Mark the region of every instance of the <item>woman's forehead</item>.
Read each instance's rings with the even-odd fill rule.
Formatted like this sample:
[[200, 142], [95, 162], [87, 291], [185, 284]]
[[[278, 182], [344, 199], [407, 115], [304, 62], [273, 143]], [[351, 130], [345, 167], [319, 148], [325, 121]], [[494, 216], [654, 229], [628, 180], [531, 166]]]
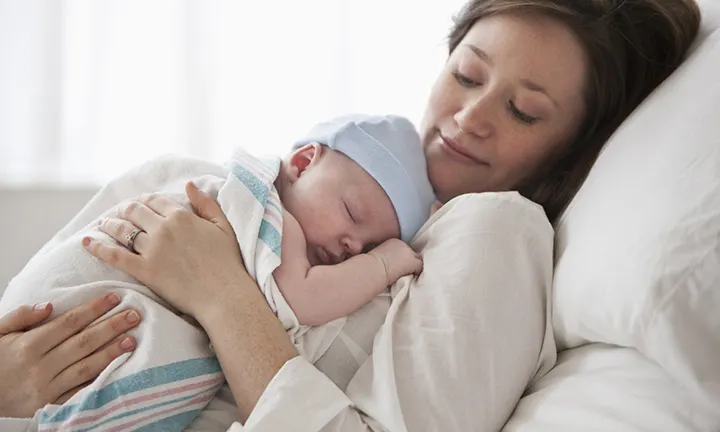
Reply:
[[483, 61], [496, 68], [504, 75], [511, 79], [534, 83], [548, 91], [558, 101], [565, 99], [563, 105], [571, 104], [568, 98], [574, 99], [580, 95], [585, 82], [586, 66], [585, 54], [579, 41], [568, 27], [555, 19], [537, 14], [500, 14], [478, 20], [471, 28], [453, 54], [459, 56], [487, 57]]

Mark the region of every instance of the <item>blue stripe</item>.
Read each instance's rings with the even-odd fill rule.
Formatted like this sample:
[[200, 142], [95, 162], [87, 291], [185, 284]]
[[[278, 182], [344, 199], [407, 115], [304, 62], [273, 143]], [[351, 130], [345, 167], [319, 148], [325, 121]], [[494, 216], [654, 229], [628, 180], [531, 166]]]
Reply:
[[239, 164], [232, 164], [232, 171], [236, 178], [242, 182], [246, 187], [255, 197], [264, 209], [267, 202], [269, 193], [269, 189], [265, 182], [264, 182], [253, 173], [246, 168]]
[[40, 415], [40, 423], [44, 424], [65, 421], [79, 412], [97, 409], [119, 398], [129, 394], [165, 384], [204, 375], [215, 374], [221, 371], [219, 363], [215, 357], [209, 357], [198, 359], [192, 359], [147, 369], [120, 379], [98, 390], [88, 393], [79, 404], [64, 406], [50, 416], [44, 412]]
[[[269, 188], [261, 179], [248, 169], [239, 164], [232, 164], [232, 171], [236, 178], [238, 178], [255, 197], [263, 208], [268, 205]], [[259, 239], [265, 243], [277, 256], [281, 256], [281, 234], [274, 226], [263, 219], [261, 222], [259, 230]]]
[[[170, 405], [189, 400], [198, 396], [198, 394], [186, 396], [171, 400], [145, 407], [136, 409], [110, 417], [100, 422], [95, 424], [88, 428], [77, 431], [78, 432], [86, 432], [94, 430], [107, 424], [114, 421], [137, 414]], [[188, 424], [189, 422], [182, 425], [179, 425], [171, 429], [170, 428], [157, 430], [183, 430]], [[174, 415], [169, 417], [160, 419], [147, 426], [155, 425], [159, 423], [163, 423], [167, 420], [176, 416]], [[193, 412], [196, 414], [202, 410], [194, 409], [187, 412]], [[193, 421], [194, 416], [188, 420]], [[139, 430], [134, 428], [133, 428], [133, 430]]]
[[263, 219], [260, 224], [259, 237], [279, 258], [281, 255], [281, 236], [277, 229], [270, 223]]

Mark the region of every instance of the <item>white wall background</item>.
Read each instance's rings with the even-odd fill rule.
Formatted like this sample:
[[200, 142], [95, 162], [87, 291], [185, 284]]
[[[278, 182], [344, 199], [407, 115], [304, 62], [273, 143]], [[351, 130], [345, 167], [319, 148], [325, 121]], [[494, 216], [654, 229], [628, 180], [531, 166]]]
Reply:
[[351, 112], [394, 113], [419, 121], [431, 85], [446, 56], [445, 39], [452, 17], [464, 0], [254, 0], [0, 0], [0, 182], [7, 184], [101, 184], [137, 162], [168, 152], [178, 152], [218, 160], [224, 160], [236, 145], [258, 152], [283, 153], [317, 121]]
[[465, 0], [121, 0], [0, 0], [0, 292], [8, 280], [53, 233], [67, 222], [101, 184], [133, 165], [162, 153], [177, 152], [222, 161], [236, 145], [261, 153], [283, 153], [316, 122], [350, 112], [403, 114], [418, 123], [429, 89], [446, 56], [445, 39], [452, 17]]
[[7, 285], [11, 278], [17, 274], [36, 251], [73, 217], [94, 194], [94, 189], [80, 188], [66, 190], [42, 188], [29, 188], [25, 189], [13, 188], [0, 188], [0, 239], [2, 239], [0, 246], [0, 295]]

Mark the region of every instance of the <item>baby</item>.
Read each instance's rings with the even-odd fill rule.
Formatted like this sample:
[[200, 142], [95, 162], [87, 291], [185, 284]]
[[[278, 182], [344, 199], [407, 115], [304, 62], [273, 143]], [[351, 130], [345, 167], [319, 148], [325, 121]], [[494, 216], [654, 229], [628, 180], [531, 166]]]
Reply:
[[282, 162], [275, 185], [284, 208], [281, 263], [273, 274], [281, 292], [301, 325], [317, 326], [348, 315], [361, 307], [402, 276], [420, 272], [423, 264], [419, 257], [407, 244], [428, 217], [434, 197], [426, 172], [425, 163], [419, 139], [411, 123], [401, 117], [376, 117], [352, 116], [318, 125]]
[[[325, 372], [341, 385], [355, 372], [356, 356], [334, 347], [347, 315], [365, 305], [401, 276], [421, 272], [423, 263], [407, 244], [428, 217], [434, 197], [428, 178], [419, 136], [410, 122], [400, 117], [347, 116], [316, 126], [307, 137], [298, 142], [288, 157], [260, 159], [238, 150], [227, 168], [201, 161], [172, 161], [152, 167], [167, 179], [147, 192], [167, 194], [187, 205], [186, 197], [175, 192], [188, 180], [214, 195], [234, 228], [248, 272], [252, 275], [300, 353], [314, 363], [323, 356], [323, 364], [335, 371]], [[0, 315], [21, 305], [52, 301], [57, 315], [107, 290], [120, 293], [124, 301], [118, 308], [131, 306], [141, 312], [144, 321], [133, 331], [139, 345], [135, 352], [116, 359], [101, 375], [62, 406], [48, 405], [37, 416], [39, 430], [106, 428], [129, 430], [151, 425], [159, 430], [185, 429], [225, 382], [202, 330], [185, 321], [153, 293], [135, 279], [92, 257], [81, 245], [80, 239], [88, 234], [102, 241], [113, 241], [92, 223], [77, 233], [43, 248], [11, 282], [0, 304]], [[103, 214], [113, 215], [117, 205]]]

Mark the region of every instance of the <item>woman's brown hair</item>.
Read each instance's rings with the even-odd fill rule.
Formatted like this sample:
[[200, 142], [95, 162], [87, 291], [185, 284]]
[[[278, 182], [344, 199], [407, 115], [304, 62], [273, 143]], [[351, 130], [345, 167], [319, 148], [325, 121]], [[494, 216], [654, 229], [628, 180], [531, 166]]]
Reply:
[[589, 74], [584, 91], [586, 110], [585, 120], [571, 141], [538, 173], [519, 187], [519, 191], [528, 198], [543, 206], [550, 220], [555, 222], [582, 184], [605, 142], [622, 122], [652, 90], [656, 88], [682, 61], [698, 30], [701, 12], [694, 0], [470, 0], [455, 19], [449, 38], [449, 50], [451, 54], [477, 20], [488, 16], [505, 13], [537, 13], [557, 19], [572, 30], [584, 48], [588, 63]]

